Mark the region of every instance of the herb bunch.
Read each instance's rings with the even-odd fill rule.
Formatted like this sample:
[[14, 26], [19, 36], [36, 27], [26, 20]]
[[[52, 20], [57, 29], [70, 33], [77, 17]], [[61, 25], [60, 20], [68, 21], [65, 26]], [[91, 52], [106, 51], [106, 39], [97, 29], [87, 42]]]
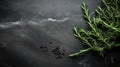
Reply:
[[74, 36], [81, 40], [86, 47], [86, 48], [83, 49], [78, 52], [68, 55], [71, 57], [77, 56], [83, 53], [86, 53], [90, 51], [94, 51], [98, 53], [99, 55], [104, 56], [105, 51], [113, 48], [114, 47], [119, 47], [120, 45], [120, 39], [119, 41], [120, 35], [120, 0], [102, 0], [101, 3], [100, 7], [99, 5], [98, 7], [95, 11], [95, 15], [94, 17], [90, 15], [89, 10], [85, 2], [82, 3], [82, 7], [84, 15], [83, 15], [84, 17], [87, 21], [88, 26], [88, 30], [86, 30], [82, 28], [74, 27]]

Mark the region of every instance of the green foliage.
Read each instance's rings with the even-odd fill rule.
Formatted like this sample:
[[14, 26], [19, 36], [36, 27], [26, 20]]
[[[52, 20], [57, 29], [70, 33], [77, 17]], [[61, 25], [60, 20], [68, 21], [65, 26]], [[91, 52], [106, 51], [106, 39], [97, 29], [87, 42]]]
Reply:
[[95, 12], [95, 17], [93, 17], [90, 15], [89, 10], [86, 5], [84, 1], [82, 4], [82, 10], [83, 8], [84, 17], [88, 22], [87, 21], [88, 26], [88, 30], [87, 31], [81, 28], [75, 27], [74, 28], [74, 36], [81, 40], [85, 46], [86, 46], [88, 47], [84, 49], [79, 51], [79, 52], [68, 55], [72, 57], [77, 56], [83, 53], [85, 53], [91, 51], [96, 51], [98, 54], [103, 56], [105, 52], [105, 50], [108, 50], [114, 48], [112, 47], [116, 47], [120, 46], [120, 39], [119, 41], [120, 35], [120, 0], [102, 0], [101, 3], [101, 5], [95, 10], [96, 14]]

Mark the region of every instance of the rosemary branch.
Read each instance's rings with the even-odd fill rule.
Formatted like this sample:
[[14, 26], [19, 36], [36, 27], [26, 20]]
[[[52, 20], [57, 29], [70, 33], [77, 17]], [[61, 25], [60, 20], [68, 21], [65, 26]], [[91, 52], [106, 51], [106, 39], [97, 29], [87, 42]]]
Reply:
[[71, 57], [78, 56], [83, 53], [86, 53], [92, 50], [93, 51], [95, 51], [100, 55], [104, 56], [105, 50], [106, 48], [106, 50], [111, 49], [114, 47], [119, 47], [120, 45], [120, 39], [119, 41], [120, 35], [120, 6], [119, 8], [120, 4], [120, 0], [102, 0], [101, 3], [100, 7], [99, 5], [98, 8], [94, 11], [96, 11], [95, 16], [96, 17], [92, 17], [89, 12], [89, 10], [85, 2], [82, 3], [82, 7], [84, 15], [83, 14], [84, 18], [88, 21], [87, 22], [89, 29], [87, 31], [81, 28], [75, 27], [74, 28], [74, 36], [80, 39], [84, 44], [88, 46], [88, 47], [81, 50], [80, 51], [69, 55]]

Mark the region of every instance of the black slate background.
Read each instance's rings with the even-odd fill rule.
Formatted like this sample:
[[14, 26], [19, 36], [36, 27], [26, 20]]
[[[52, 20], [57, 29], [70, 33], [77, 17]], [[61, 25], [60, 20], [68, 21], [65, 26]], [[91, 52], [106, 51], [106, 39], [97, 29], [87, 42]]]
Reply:
[[[73, 36], [73, 33], [72, 28], [75, 26], [79, 26], [83, 28], [87, 29], [87, 27], [86, 23], [82, 17], [81, 2], [82, 4], [83, 0], [0, 0], [0, 67], [120, 67], [120, 57], [119, 48], [115, 48], [112, 50], [107, 52], [104, 58], [101, 57], [97, 55], [92, 52], [85, 55], [82, 55], [77, 58], [71, 59], [68, 55], [71, 53], [78, 51], [83, 48], [80, 41]], [[100, 4], [100, 0], [86, 0], [87, 4], [90, 9], [91, 16], [94, 12], [94, 9]], [[65, 54], [61, 56], [61, 58], [56, 58], [56, 55], [52, 52], [56, 47], [59, 48], [60, 53], [61, 52]]]

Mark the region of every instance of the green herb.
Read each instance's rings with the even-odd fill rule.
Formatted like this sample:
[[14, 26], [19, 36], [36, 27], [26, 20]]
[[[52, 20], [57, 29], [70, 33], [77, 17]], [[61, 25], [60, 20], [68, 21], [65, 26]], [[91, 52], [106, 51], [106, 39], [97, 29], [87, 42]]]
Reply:
[[68, 55], [71, 57], [77, 56], [83, 53], [86, 53], [90, 51], [96, 51], [99, 55], [104, 56], [105, 51], [113, 48], [114, 47], [119, 47], [120, 45], [120, 39], [119, 41], [120, 35], [120, 0], [102, 0], [101, 3], [101, 4], [95, 11], [95, 15], [94, 17], [90, 15], [89, 10], [87, 7], [86, 3], [84, 1], [82, 4], [83, 14], [84, 12], [84, 17], [88, 22], [87, 21], [88, 26], [88, 30], [85, 30], [81, 28], [75, 27], [74, 28], [74, 36], [81, 40], [83, 43], [87, 48], [83, 48], [85, 49], [79, 51], [79, 52]]

